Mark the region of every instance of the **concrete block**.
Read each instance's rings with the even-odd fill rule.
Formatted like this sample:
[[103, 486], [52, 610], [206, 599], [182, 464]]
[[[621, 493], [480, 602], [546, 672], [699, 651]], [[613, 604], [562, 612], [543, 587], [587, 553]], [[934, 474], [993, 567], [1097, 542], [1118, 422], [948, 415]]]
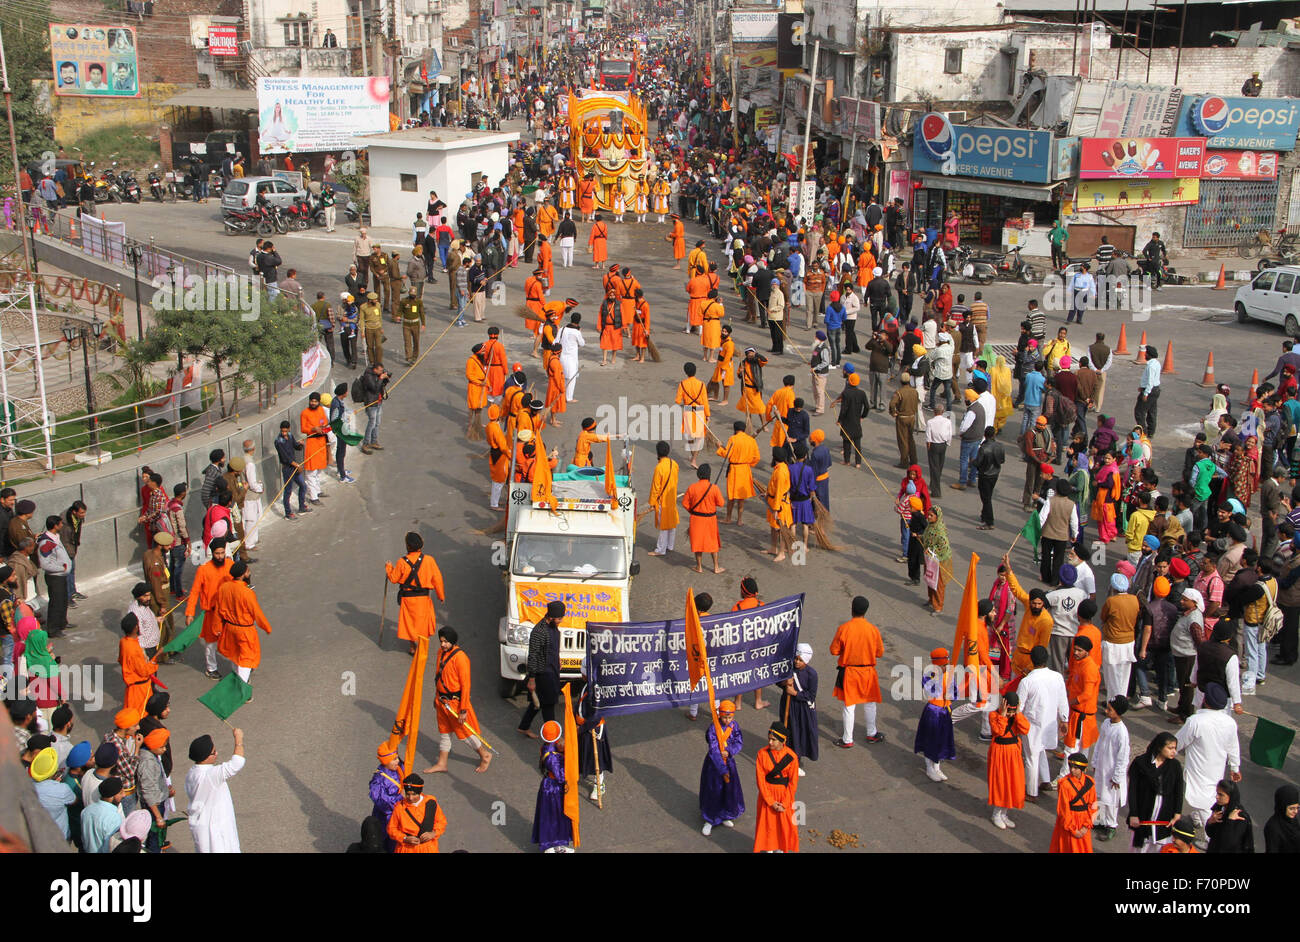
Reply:
[[[78, 581], [83, 584], [94, 578], [105, 576], [120, 568], [119, 558], [122, 550], [119, 546], [117, 519], [92, 520], [89, 513], [82, 532], [82, 543], [77, 556], [76, 565]], [[126, 546], [126, 551], [129, 556], [130, 547]]]

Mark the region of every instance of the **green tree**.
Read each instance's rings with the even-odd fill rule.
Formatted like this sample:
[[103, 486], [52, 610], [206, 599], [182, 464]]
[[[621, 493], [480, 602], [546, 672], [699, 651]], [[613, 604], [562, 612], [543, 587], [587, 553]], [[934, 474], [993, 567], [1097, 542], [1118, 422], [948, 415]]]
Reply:
[[[20, 165], [25, 166], [41, 157], [44, 152], [54, 150], [51, 115], [44, 105], [42, 84], [53, 80], [48, 38], [50, 17], [49, 4], [44, 0], [33, 0], [20, 5], [0, 5], [0, 28], [2, 32], [9, 83], [11, 88], [14, 128]], [[7, 157], [0, 161], [0, 182], [12, 186], [12, 161]]]

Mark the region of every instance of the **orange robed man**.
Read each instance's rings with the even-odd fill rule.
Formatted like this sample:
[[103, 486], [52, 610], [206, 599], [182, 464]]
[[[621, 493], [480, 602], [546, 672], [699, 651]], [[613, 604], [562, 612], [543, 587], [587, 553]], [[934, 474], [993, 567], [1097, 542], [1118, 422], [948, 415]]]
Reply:
[[550, 411], [549, 424], [557, 428], [562, 424], [555, 416], [566, 412], [565, 381], [564, 370], [559, 356], [551, 356], [546, 365], [546, 371], [548, 382], [545, 403], [546, 408]]
[[708, 272], [709, 264], [704, 247], [705, 243], [704, 240], [699, 240], [689, 254], [687, 263], [688, 277], [692, 278], [699, 274]]
[[544, 274], [544, 269], [539, 267], [530, 274], [524, 283], [525, 303], [528, 312], [537, 316], [525, 318], [525, 327], [531, 334], [536, 334], [540, 328], [544, 318], [545, 293]]
[[488, 394], [490, 398], [496, 399], [501, 397], [507, 373], [507, 360], [504, 347], [499, 339], [500, 329], [492, 325], [487, 332], [488, 338], [481, 352], [487, 365], [488, 387]]
[[1048, 647], [1054, 620], [1046, 604], [1046, 594], [1040, 587], [1027, 592], [1022, 588], [1011, 569], [1008, 557], [1003, 555], [1000, 568], [1004, 569], [1008, 584], [1014, 596], [1025, 607], [1012, 654], [1012, 670], [1015, 675], [1022, 677], [1034, 669], [1029, 653], [1036, 646]]
[[545, 245], [555, 230], [559, 217], [559, 211], [547, 201], [539, 209], [537, 215], [538, 230], [541, 237], [538, 248], [540, 253], [541, 246]]
[[551, 359], [559, 355], [557, 343], [560, 319], [569, 307], [567, 301], [552, 301], [545, 304], [543, 309], [544, 320], [538, 333], [537, 341], [541, 349], [541, 353], [544, 370], [548, 367]]
[[697, 377], [696, 363], [688, 362], [683, 365], [684, 378], [678, 383], [674, 402], [682, 407], [682, 420], [681, 427], [684, 439], [684, 446], [690, 457], [690, 465], [697, 468], [699, 453], [703, 448], [707, 430], [707, 424], [711, 414], [706, 384]]
[[790, 412], [793, 407], [795, 397], [794, 388], [795, 377], [787, 374], [783, 379], [783, 385], [773, 393], [767, 404], [765, 419], [773, 426], [771, 435], [770, 444], [773, 448], [785, 445], [787, 441], [785, 422], [786, 415]]
[[201, 638], [205, 645], [205, 660], [206, 676], [215, 679], [219, 677], [217, 670], [217, 645], [221, 632], [221, 624], [214, 611], [218, 587], [230, 579], [230, 564], [226, 557], [226, 537], [216, 537], [208, 544], [213, 557], [198, 567], [187, 599], [186, 612], [186, 623], [192, 622], [196, 612], [201, 610], [204, 614]]
[[727, 472], [727, 506], [724, 521], [729, 523], [734, 509], [736, 516], [736, 523], [741, 524], [745, 499], [755, 496], [755, 492], [752, 470], [761, 460], [756, 440], [745, 431], [745, 423], [737, 420], [733, 425], [733, 432], [723, 448], [717, 449], [717, 454], [725, 458], [728, 463]]
[[572, 459], [572, 464], [579, 467], [592, 467], [592, 446], [597, 443], [603, 443], [610, 440], [610, 436], [595, 433], [596, 422], [594, 418], [583, 418]]
[[1091, 657], [1091, 641], [1086, 637], [1076, 636], [1073, 643], [1073, 649], [1066, 682], [1069, 710], [1069, 716], [1064, 746], [1073, 751], [1088, 751], [1098, 739], [1099, 732], [1096, 720], [1097, 706], [1100, 687], [1100, 672]]
[[767, 363], [767, 359], [757, 352], [754, 347], [748, 347], [744, 352], [739, 371], [741, 391], [738, 407], [748, 422], [750, 416], [763, 414], [766, 408], [762, 396], [763, 389], [762, 366]]
[[623, 266], [621, 274], [622, 288], [619, 295], [621, 307], [621, 319], [623, 324], [628, 327], [633, 323], [636, 307], [637, 292], [642, 290], [640, 282], [631, 273], [630, 268]]
[[472, 421], [481, 410], [487, 406], [488, 387], [487, 382], [487, 370], [482, 354], [484, 344], [479, 343], [474, 346], [465, 364], [465, 376], [467, 384], [466, 399]]
[[1015, 826], [1006, 815], [1007, 810], [1023, 808], [1026, 795], [1024, 749], [1023, 738], [1030, 730], [1030, 721], [1019, 710], [1019, 694], [1013, 691], [1006, 694], [997, 711], [989, 715], [990, 730], [993, 738], [990, 744], [987, 764], [988, 804], [993, 807], [993, 823], [1001, 829]]
[[649, 554], [655, 556], [665, 556], [675, 547], [675, 531], [679, 521], [677, 508], [678, 494], [678, 464], [668, 457], [670, 449], [668, 442], [661, 441], [656, 444], [657, 462], [653, 475], [649, 499], [650, 506], [654, 511], [656, 527], [659, 533], [655, 550]]
[[[1087, 637], [1092, 645], [1090, 655], [1099, 672], [1102, 666], [1101, 631], [1091, 620], [1096, 615], [1097, 607], [1096, 602], [1090, 599], [1085, 599], [1079, 606], [1079, 627], [1075, 637]], [[1073, 658], [1074, 639], [1072, 639], [1067, 654], [1067, 666]]]
[[590, 217], [595, 209], [595, 201], [596, 183], [589, 175], [578, 184], [578, 208], [586, 217]]
[[468, 655], [458, 644], [458, 633], [448, 625], [438, 630], [439, 646], [435, 684], [437, 703], [437, 719], [440, 736], [438, 761], [425, 772], [430, 773], [445, 773], [451, 748], [451, 737], [453, 733], [461, 740], [467, 740], [477, 751], [481, 761], [475, 772], [487, 771], [492, 756], [475, 731], [480, 729], [478, 719], [471, 703], [471, 667]]
[[718, 387], [716, 400], [724, 403], [729, 399], [730, 391], [735, 381], [735, 344], [731, 337], [732, 330], [730, 325], [723, 325], [720, 333], [721, 345], [718, 350], [717, 363], [710, 382]]
[[499, 423], [500, 407], [495, 404], [488, 407], [489, 421], [485, 427], [489, 461], [489, 471], [491, 486], [490, 509], [501, 510], [500, 499], [509, 471], [510, 457], [510, 446]]
[[799, 836], [794, 817], [794, 806], [799, 779], [799, 765], [797, 756], [787, 745], [789, 734], [787, 727], [781, 722], [773, 722], [769, 729], [767, 746], [760, 750], [756, 759], [757, 786], [759, 798], [755, 828], [754, 852], [772, 852], [795, 853], [799, 851]]
[[709, 288], [709, 281], [707, 273], [699, 273], [690, 278], [686, 284], [686, 289], [688, 293], [688, 323], [691, 328], [701, 326], [703, 322], [703, 306], [708, 298]]
[[649, 344], [650, 328], [650, 308], [642, 290], [639, 286], [635, 291], [631, 338], [633, 347], [636, 351], [634, 362], [645, 363], [645, 352]]
[[418, 533], [408, 532], [405, 537], [406, 555], [396, 563], [385, 563], [388, 581], [399, 586], [398, 594], [400, 606], [398, 637], [410, 642], [410, 652], [415, 653], [417, 640], [430, 638], [436, 629], [436, 612], [429, 592], [435, 590], [439, 601], [446, 601], [441, 573], [433, 558], [423, 552], [424, 541]]
[[712, 359], [714, 354], [722, 345], [722, 320], [725, 315], [725, 309], [718, 297], [717, 290], [710, 288], [699, 308], [700, 319], [702, 324], [701, 337], [702, 357], [706, 360]]
[[321, 471], [327, 467], [329, 462], [329, 450], [327, 437], [330, 431], [328, 415], [322, 405], [319, 393], [312, 393], [309, 397], [308, 406], [300, 412], [300, 431], [305, 438], [302, 468], [306, 473], [307, 495], [309, 499], [318, 496], [320, 489], [319, 480]]
[[231, 578], [217, 590], [216, 613], [223, 626], [218, 652], [236, 665], [236, 672], [245, 683], [249, 682], [252, 670], [260, 665], [261, 649], [257, 631], [258, 627], [269, 635], [271, 628], [249, 583], [248, 565], [242, 560], [233, 564], [230, 572]]
[[1089, 759], [1083, 753], [1075, 752], [1068, 757], [1069, 774], [1058, 781], [1058, 797], [1056, 819], [1049, 849], [1050, 853], [1092, 853], [1092, 817], [1097, 807], [1096, 792], [1093, 779], [1085, 774]]
[[674, 213], [670, 215], [673, 221], [670, 233], [664, 239], [672, 243], [673, 256], [677, 263], [672, 268], [681, 269], [681, 262], [686, 256], [684, 227], [678, 214]]
[[538, 267], [543, 271], [546, 285], [554, 285], [553, 251], [547, 235], [539, 242], [537, 254]]
[[788, 464], [790, 454], [787, 446], [779, 446], [773, 449], [772, 470], [765, 494], [767, 505], [767, 520], [771, 534], [771, 548], [764, 553], [774, 556], [774, 562], [784, 561], [786, 555], [781, 534], [787, 534], [793, 523], [792, 504], [790, 499], [791, 479]]
[[830, 653], [838, 658], [834, 697], [842, 702], [843, 733], [835, 744], [845, 749], [853, 745], [853, 728], [857, 704], [863, 704], [868, 742], [875, 743], [883, 742], [885, 737], [876, 730], [876, 705], [882, 700], [875, 664], [883, 654], [883, 643], [878, 628], [865, 618], [870, 603], [865, 597], [857, 596], [852, 601], [852, 618], [838, 627], [829, 649]]
[[418, 774], [412, 773], [403, 779], [403, 800], [396, 804], [388, 821], [387, 836], [395, 842], [394, 853], [438, 853], [438, 840], [446, 830], [447, 819], [435, 798], [423, 795], [424, 781]]
[[592, 267], [596, 269], [608, 259], [607, 244], [608, 232], [607, 227], [600, 214], [597, 212], [589, 237], [588, 244], [592, 251], [593, 263]]
[[129, 613], [120, 621], [124, 637], [119, 642], [119, 653], [118, 662], [121, 668], [125, 689], [124, 708], [135, 710], [142, 716], [145, 711], [145, 705], [153, 692], [152, 678], [158, 667], [157, 663], [147, 658], [139, 642], [139, 622], [135, 613]]
[[[524, 429], [519, 432], [515, 456], [515, 482], [520, 483], [532, 483], [538, 458], [538, 445], [534, 438], [534, 432]], [[558, 462], [558, 449], [553, 449], [548, 458], [548, 464], [551, 469], [556, 469]]]
[[717, 512], [726, 505], [721, 493], [711, 479], [712, 471], [707, 462], [697, 469], [697, 480], [682, 495], [681, 504], [689, 515], [688, 532], [692, 552], [695, 557], [695, 572], [702, 572], [702, 557], [706, 552], [713, 556], [713, 572], [719, 574], [726, 570], [719, 566], [717, 557], [720, 547]]

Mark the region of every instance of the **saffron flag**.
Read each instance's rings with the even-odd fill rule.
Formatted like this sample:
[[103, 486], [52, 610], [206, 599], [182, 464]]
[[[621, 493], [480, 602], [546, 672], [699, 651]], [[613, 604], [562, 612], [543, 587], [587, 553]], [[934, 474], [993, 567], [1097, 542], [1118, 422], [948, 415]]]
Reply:
[[224, 677], [209, 691], [197, 699], [220, 719], [225, 721], [238, 710], [252, 695], [252, 688], [239, 677], [237, 673], [232, 672]]
[[553, 493], [552, 473], [547, 455], [544, 450], [539, 437], [536, 449], [531, 498], [533, 502], [550, 506], [553, 511], [555, 507], [555, 501]]
[[606, 449], [604, 483], [605, 493], [611, 498], [617, 497], [617, 486], [613, 459], [611, 442], [608, 438], [606, 441]]
[[572, 823], [574, 849], [580, 848], [580, 800], [578, 784], [580, 779], [578, 756], [579, 752], [577, 726], [574, 713], [571, 694], [571, 684], [566, 683], [563, 688], [565, 714], [564, 719], [564, 768], [565, 784], [563, 805], [565, 814]]
[[417, 651], [411, 662], [406, 683], [387, 745], [389, 749], [396, 749], [402, 739], [406, 738], [405, 768], [410, 771], [414, 766], [420, 723], [424, 674], [428, 655], [428, 638], [421, 638], [417, 643]]
[[953, 666], [962, 668], [962, 689], [966, 696], [982, 704], [987, 701], [992, 679], [987, 636], [983, 619], [978, 615], [979, 595], [977, 573], [978, 555], [972, 552], [958, 617], [950, 662]]
[[192, 622], [178, 635], [170, 641], [157, 653], [160, 654], [180, 653], [187, 649], [201, 634], [205, 613], [200, 609]]
[[707, 657], [707, 652], [701, 622], [692, 587], [687, 589], [684, 633], [689, 677], [693, 691], [702, 676], [707, 683], [710, 712], [715, 732], [720, 748], [725, 748], [729, 733], [723, 730], [717, 716], [717, 709], [713, 683]]

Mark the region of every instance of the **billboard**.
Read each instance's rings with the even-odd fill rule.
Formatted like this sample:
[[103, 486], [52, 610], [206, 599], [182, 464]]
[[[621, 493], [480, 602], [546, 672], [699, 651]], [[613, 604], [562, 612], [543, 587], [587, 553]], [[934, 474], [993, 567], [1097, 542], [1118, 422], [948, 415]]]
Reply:
[[1054, 181], [1055, 156], [1051, 131], [954, 125], [941, 112], [929, 112], [915, 124], [912, 169], [917, 171], [1012, 181], [1046, 183]]
[[208, 50], [211, 55], [233, 56], [238, 54], [237, 29], [235, 25], [211, 25], [208, 31]]
[[732, 12], [731, 17], [731, 38], [733, 42], [776, 44], [778, 40], [778, 12], [748, 11], [746, 12]]
[[1176, 134], [1206, 137], [1209, 148], [1237, 150], [1290, 151], [1294, 149], [1300, 124], [1300, 99], [1290, 98], [1274, 99], [1201, 95], [1185, 101], [1180, 110]]
[[355, 78], [258, 78], [259, 149], [262, 154], [276, 154], [348, 150], [354, 146], [354, 138], [359, 135], [389, 132], [389, 80], [383, 76]]
[[1182, 95], [1181, 89], [1175, 87], [1119, 82], [1108, 82], [1101, 103], [1094, 136], [1103, 137], [1162, 137], [1177, 133], [1174, 128]]
[[1084, 138], [1081, 145], [1079, 175], [1080, 179], [1159, 179], [1200, 177], [1205, 156], [1205, 138]]
[[1201, 177], [1205, 179], [1226, 179], [1268, 181], [1275, 180], [1278, 174], [1279, 156], [1276, 152], [1247, 150], [1243, 151], [1207, 150]]
[[140, 95], [135, 31], [129, 27], [58, 24], [51, 24], [49, 28], [55, 92], [59, 96], [114, 97], [136, 97]]
[[1081, 180], [1078, 186], [1075, 207], [1076, 212], [1104, 212], [1111, 213], [1123, 210], [1196, 204], [1199, 200], [1199, 178], [1143, 180]]

